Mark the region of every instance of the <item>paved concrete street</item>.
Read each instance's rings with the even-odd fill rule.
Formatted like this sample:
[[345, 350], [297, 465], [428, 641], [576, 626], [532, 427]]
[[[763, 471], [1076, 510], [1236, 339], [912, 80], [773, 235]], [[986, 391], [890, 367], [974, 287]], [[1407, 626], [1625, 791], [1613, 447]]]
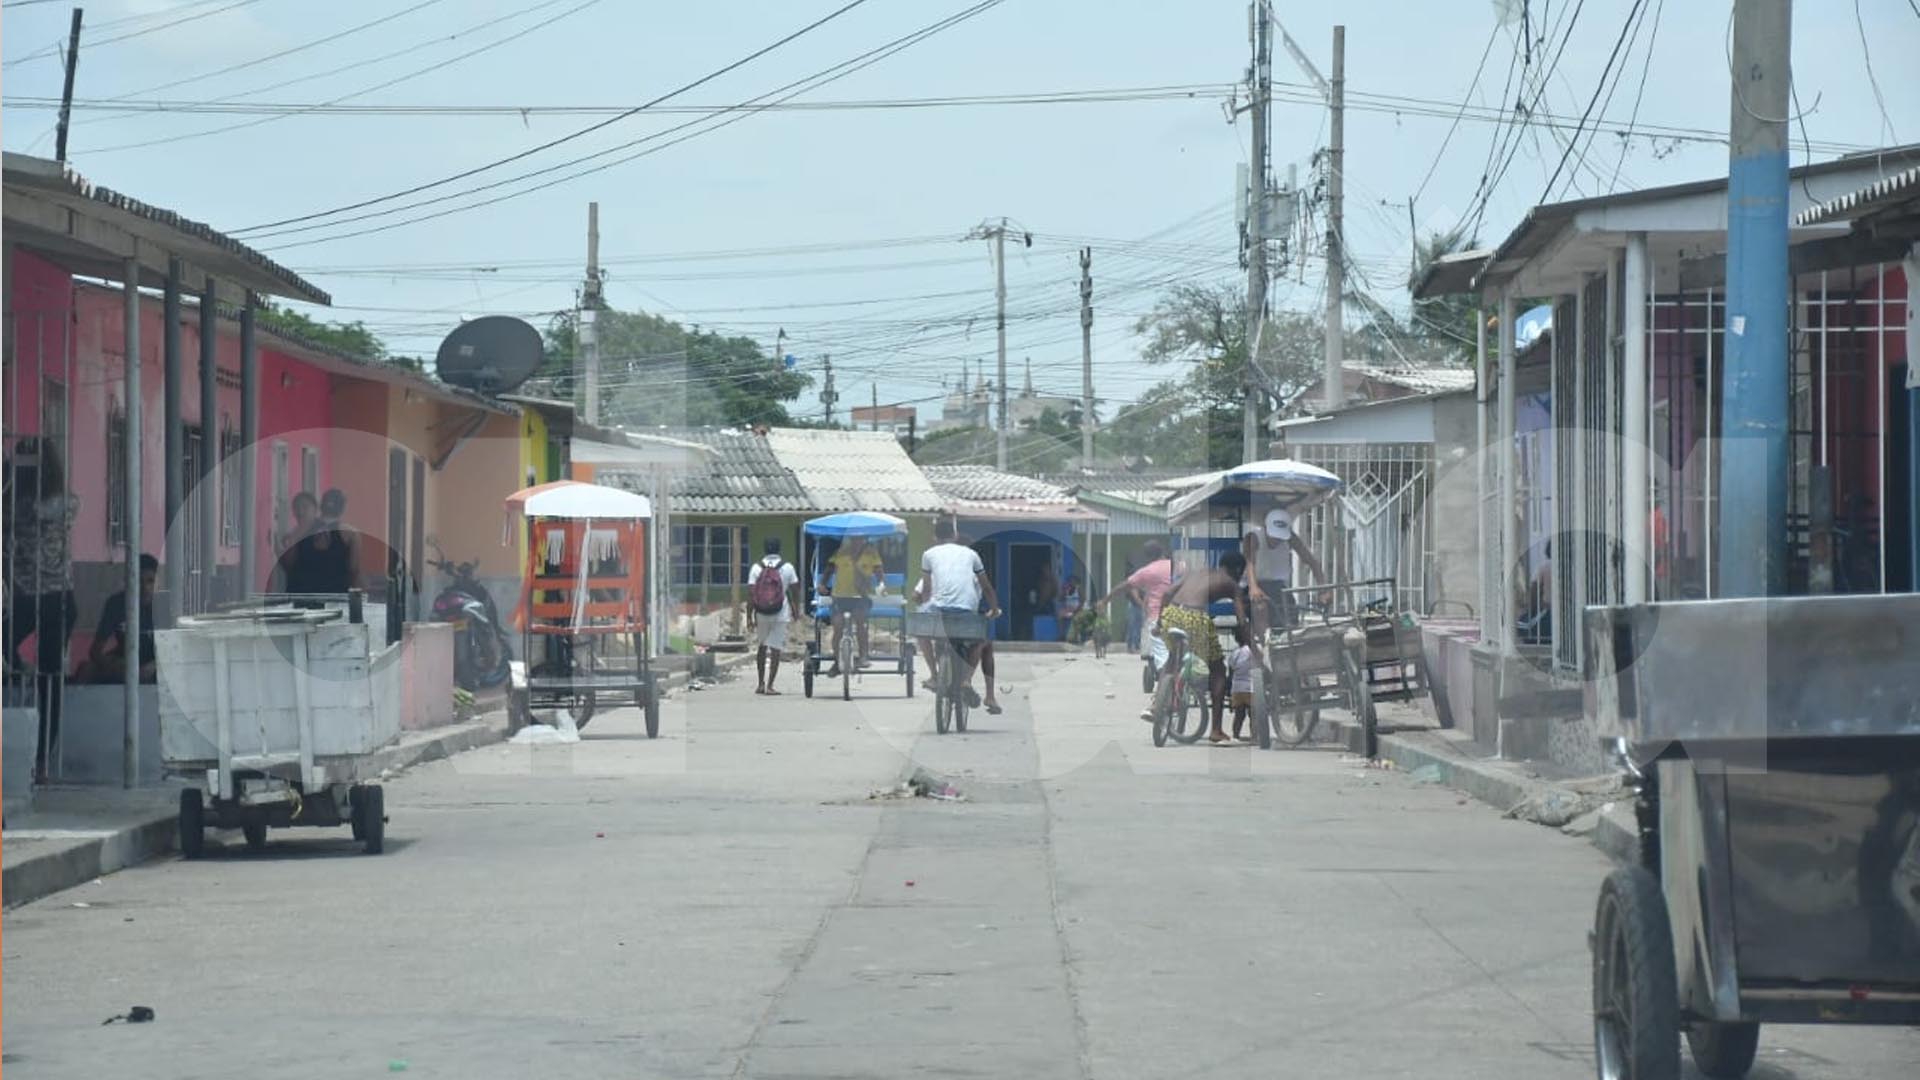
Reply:
[[[755, 698], [749, 680], [675, 698], [658, 741], [645, 740], [630, 713], [598, 718], [577, 747], [487, 747], [408, 773], [388, 786], [389, 853], [365, 858], [341, 831], [274, 833], [269, 852], [249, 856], [237, 839], [202, 863], [165, 859], [15, 910], [5, 916], [5, 1052], [10, 1077], [516, 1077], [1268, 1077], [1573, 1078], [1591, 1075], [1585, 934], [1606, 860], [1588, 845], [1327, 751], [1261, 753], [1247, 748], [1152, 747], [1139, 720], [1138, 662], [1117, 654], [1105, 663], [1060, 656], [1002, 657], [1009, 710], [960, 737], [931, 735], [929, 698], [904, 699], [898, 677], [868, 676], [851, 703], [801, 698], [797, 670], [782, 673], [788, 697]], [[1920, 1075], [1920, 1033], [1887, 1030], [1791, 1029], [1768, 1033], [1756, 1077], [1829, 1080]], [[957, 782], [967, 802], [866, 799], [919, 764]], [[135, 1004], [156, 1009], [153, 1024], [100, 1026]]]

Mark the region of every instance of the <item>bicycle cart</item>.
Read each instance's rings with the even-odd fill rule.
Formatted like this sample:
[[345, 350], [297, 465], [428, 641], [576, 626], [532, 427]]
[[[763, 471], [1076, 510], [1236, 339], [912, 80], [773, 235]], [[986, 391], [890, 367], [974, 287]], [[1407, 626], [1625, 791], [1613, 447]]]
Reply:
[[1375, 578], [1320, 587], [1299, 587], [1284, 591], [1291, 607], [1302, 613], [1302, 625], [1270, 630], [1268, 649], [1272, 683], [1256, 694], [1256, 711], [1260, 710], [1263, 695], [1278, 739], [1289, 747], [1306, 742], [1316, 727], [1320, 708], [1345, 707], [1361, 726], [1361, 751], [1368, 759], [1378, 756], [1378, 735], [1391, 732], [1379, 725], [1377, 707], [1380, 702], [1410, 702], [1431, 694], [1418, 619], [1397, 607], [1398, 585], [1392, 578]]
[[346, 598], [301, 597], [300, 605], [274, 603], [180, 618], [175, 629], [155, 631], [163, 770], [193, 782], [179, 793], [178, 848], [190, 860], [203, 854], [206, 828], [240, 828], [250, 850], [264, 848], [269, 828], [348, 825], [369, 855], [383, 851], [386, 817], [375, 752], [399, 736], [400, 645], [387, 643], [384, 616], [354, 593]]
[[973, 645], [988, 639], [990, 632], [988, 620], [983, 614], [966, 612], [912, 611], [905, 618], [906, 632], [914, 638], [923, 638], [935, 643], [927, 659], [929, 667], [927, 685], [934, 693], [933, 708], [936, 734], [966, 733], [971, 703], [969, 669], [969, 654]]
[[[832, 599], [822, 593], [823, 571], [816, 554], [810, 580], [809, 610], [813, 620], [813, 635], [802, 663], [803, 690], [808, 698], [814, 695], [816, 680], [822, 677], [823, 663], [830, 662], [840, 682], [843, 700], [851, 700], [853, 681], [871, 671], [900, 675], [905, 681], [905, 696], [915, 696], [915, 647], [907, 626], [908, 619], [904, 589], [872, 597], [867, 617], [870, 636], [875, 619], [899, 623], [899, 647], [895, 655], [870, 654], [869, 667], [862, 669], [856, 658], [857, 641], [850, 618], [842, 619], [849, 624], [839, 636], [839, 654], [833, 652], [830, 635], [835, 621]], [[810, 538], [844, 540], [855, 536], [870, 539], [906, 535], [907, 525], [902, 519], [883, 513], [858, 511], [834, 514], [804, 522], [803, 533]]]
[[582, 729], [600, 708], [630, 704], [642, 710], [647, 736], [658, 737], [661, 693], [651, 662], [645, 584], [651, 504], [646, 497], [619, 489], [575, 481], [558, 481], [524, 489], [506, 498], [506, 507], [523, 522], [527, 563], [520, 604], [523, 636], [521, 659], [510, 664], [509, 707], [514, 728], [530, 723], [534, 709], [565, 708]]
[[1587, 696], [1589, 719], [1620, 755], [1635, 793], [1638, 857], [1605, 879], [1591, 936], [1596, 1055], [1602, 1080], [1674, 1080], [1681, 1075], [1679, 1048], [1682, 1034], [1701, 1073], [1718, 1079], [1744, 1076], [1753, 1064], [1761, 1023], [1920, 1024], [1920, 667], [1920, 594], [1695, 601], [1587, 609], [1584, 635], [1599, 668]]

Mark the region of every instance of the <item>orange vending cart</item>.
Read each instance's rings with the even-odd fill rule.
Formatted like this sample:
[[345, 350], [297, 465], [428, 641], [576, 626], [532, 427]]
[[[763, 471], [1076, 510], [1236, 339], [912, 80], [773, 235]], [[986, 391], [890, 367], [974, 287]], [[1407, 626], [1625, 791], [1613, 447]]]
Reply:
[[646, 575], [651, 505], [646, 497], [617, 488], [564, 480], [524, 489], [506, 498], [510, 530], [517, 521], [526, 541], [526, 568], [518, 612], [523, 631], [522, 658], [511, 665], [510, 706], [515, 727], [527, 724], [536, 708], [566, 708], [583, 729], [598, 708], [630, 704], [642, 710], [648, 737], [658, 737], [659, 695], [650, 658]]

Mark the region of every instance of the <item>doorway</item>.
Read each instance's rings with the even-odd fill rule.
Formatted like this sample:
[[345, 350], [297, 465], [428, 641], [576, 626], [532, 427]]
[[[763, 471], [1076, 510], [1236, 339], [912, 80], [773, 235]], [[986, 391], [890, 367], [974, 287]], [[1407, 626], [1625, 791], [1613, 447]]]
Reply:
[[1882, 508], [1886, 547], [1886, 569], [1885, 592], [1913, 592], [1920, 583], [1915, 581], [1916, 551], [1914, 492], [1914, 422], [1919, 411], [1920, 390], [1902, 390], [1908, 383], [1909, 365], [1900, 365], [1890, 370], [1887, 378], [1888, 396], [1885, 477], [1886, 506]]
[[1011, 636], [1013, 640], [1034, 641], [1036, 616], [1053, 614], [1058, 588], [1057, 578], [1053, 571], [1054, 545], [1046, 543], [1018, 542], [1009, 545], [1010, 613], [1012, 617]]

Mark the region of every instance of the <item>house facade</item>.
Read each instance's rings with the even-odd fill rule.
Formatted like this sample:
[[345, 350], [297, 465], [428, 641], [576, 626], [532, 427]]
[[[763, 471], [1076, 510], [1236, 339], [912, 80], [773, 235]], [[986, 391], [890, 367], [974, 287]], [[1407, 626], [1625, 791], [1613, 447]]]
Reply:
[[1075, 537], [1093, 545], [1107, 522], [1106, 514], [1088, 507], [1055, 483], [998, 471], [985, 465], [927, 466], [924, 471], [964, 535], [979, 554], [1000, 595], [1002, 614], [993, 626], [996, 638], [1014, 641], [1059, 641], [1067, 631], [1055, 601], [1069, 578], [1079, 581], [1083, 597], [1090, 573]]

